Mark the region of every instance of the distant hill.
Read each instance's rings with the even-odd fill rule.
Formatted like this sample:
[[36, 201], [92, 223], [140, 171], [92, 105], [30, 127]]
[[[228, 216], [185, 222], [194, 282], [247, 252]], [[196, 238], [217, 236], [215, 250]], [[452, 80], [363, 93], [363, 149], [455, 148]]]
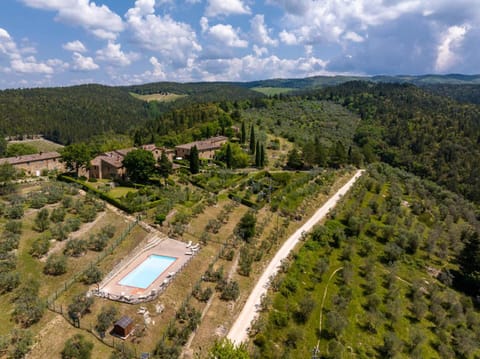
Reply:
[[[51, 140], [64, 144], [87, 140], [96, 135], [110, 132], [119, 133], [127, 133], [131, 128], [141, 126], [150, 118], [155, 117], [172, 109], [181, 107], [193, 103], [200, 103], [244, 100], [264, 97], [264, 95], [246, 88], [223, 83], [193, 83], [189, 84], [167, 83], [153, 83], [143, 85], [123, 87], [112, 87], [93, 84], [67, 87], [24, 89], [15, 89], [0, 91], [0, 134], [12, 136], [36, 134], [41, 134]], [[129, 94], [148, 95], [161, 93], [178, 94], [177, 100], [169, 102], [146, 102]]]
[[407, 75], [391, 76], [318, 76], [305, 78], [291, 79], [272, 79], [240, 83], [231, 83], [238, 86], [243, 86], [247, 88], [289, 88], [293, 90], [299, 90], [334, 86], [348, 82], [358, 80], [379, 83], [383, 82], [388, 83], [410, 83], [419, 86], [423, 86], [443, 84], [456, 85], [480, 85], [480, 75], [447, 74], [449, 75], [427, 75], [411, 76]]
[[183, 83], [165, 82], [156, 82], [147, 84], [123, 87], [121, 88], [138, 95], [148, 95], [166, 93], [181, 95], [187, 95], [187, 97], [180, 98], [175, 101], [175, 106], [186, 103], [235, 101], [253, 98], [259, 98], [264, 97], [264, 95], [238, 83], [216, 82]]

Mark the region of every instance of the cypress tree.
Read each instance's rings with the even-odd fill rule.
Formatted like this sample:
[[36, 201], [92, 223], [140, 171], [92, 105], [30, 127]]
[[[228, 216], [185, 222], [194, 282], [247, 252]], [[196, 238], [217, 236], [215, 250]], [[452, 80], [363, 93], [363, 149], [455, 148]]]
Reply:
[[241, 131], [241, 142], [243, 145], [246, 141], [246, 132], [245, 121], [242, 122]]
[[200, 168], [199, 159], [199, 155], [198, 150], [196, 146], [193, 146], [190, 151], [189, 162], [190, 166], [190, 170], [192, 174], [195, 174], [199, 172], [199, 166]]
[[255, 166], [257, 167], [261, 167], [261, 157], [260, 144], [258, 140], [256, 144], [255, 155]]
[[265, 154], [264, 145], [262, 144], [260, 148], [260, 166], [263, 168], [265, 165]]
[[227, 168], [232, 168], [233, 162], [233, 157], [231, 148], [230, 143], [227, 144], [226, 153], [226, 164]]
[[255, 140], [255, 134], [254, 125], [252, 124], [250, 132], [250, 140], [249, 147], [251, 154], [254, 154], [255, 150], [256, 141]]

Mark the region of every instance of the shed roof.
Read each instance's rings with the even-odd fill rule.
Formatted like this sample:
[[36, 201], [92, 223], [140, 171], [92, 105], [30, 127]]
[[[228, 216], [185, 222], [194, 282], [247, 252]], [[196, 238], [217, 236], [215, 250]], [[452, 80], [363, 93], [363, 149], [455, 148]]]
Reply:
[[133, 324], [133, 319], [127, 316], [123, 316], [115, 323], [115, 327], [116, 326], [120, 327], [124, 329], [128, 328], [128, 327], [132, 322]]

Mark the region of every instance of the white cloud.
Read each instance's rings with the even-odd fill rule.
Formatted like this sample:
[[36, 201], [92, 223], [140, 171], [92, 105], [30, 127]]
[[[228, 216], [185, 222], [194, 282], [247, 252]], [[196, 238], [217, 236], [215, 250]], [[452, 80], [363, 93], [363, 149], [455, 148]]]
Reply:
[[260, 47], [256, 45], [253, 45], [253, 51], [257, 57], [260, 57], [268, 54], [268, 49], [264, 47]]
[[115, 66], [127, 66], [140, 57], [138, 54], [130, 52], [131, 53], [126, 53], [121, 50], [121, 45], [111, 42], [109, 42], [105, 48], [101, 49], [96, 52], [97, 58], [98, 60], [103, 61]]
[[35, 74], [33, 73], [49, 75], [54, 73], [56, 69], [60, 70], [65, 67], [63, 61], [56, 59], [51, 59], [44, 62], [39, 61], [33, 56], [24, 56], [25, 54], [36, 53], [35, 49], [29, 46], [25, 48], [19, 47], [12, 37], [10, 35], [7, 30], [0, 28], [0, 55], [4, 55], [10, 62], [10, 66], [2, 70], [5, 72], [15, 72], [21, 74]]
[[152, 77], [156, 80], [162, 80], [166, 77], [163, 66], [158, 60], [156, 57], [151, 57], [150, 60], [151, 65], [152, 63], [153, 68], [153, 72], [151, 72]]
[[120, 32], [125, 28], [122, 20], [118, 14], [114, 13], [105, 5], [98, 5], [88, 0], [22, 0], [26, 5], [32, 7], [45, 10], [56, 11], [56, 20], [64, 23], [83, 27], [96, 36], [103, 39], [115, 39]]
[[90, 71], [97, 70], [99, 67], [94, 61], [92, 57], [90, 57], [84, 56], [79, 53], [75, 52], [72, 57], [73, 59], [73, 67], [72, 65], [73, 70], [78, 71]]
[[271, 30], [267, 28], [266, 23], [265, 25], [264, 15], [258, 14], [252, 18], [250, 22], [251, 26], [251, 30], [252, 36], [257, 43], [262, 45], [269, 46], [278, 46], [278, 40], [271, 38], [269, 34]]
[[235, 15], [250, 14], [251, 12], [250, 8], [244, 4], [242, 0], [208, 0], [208, 4], [204, 14], [209, 17], [215, 17], [221, 15]]
[[33, 57], [29, 57], [24, 59], [20, 58], [12, 59], [10, 63], [12, 70], [19, 73], [26, 73], [53, 74], [55, 70], [50, 66], [44, 63], [39, 62]]
[[196, 34], [192, 29], [189, 24], [175, 21], [169, 15], [161, 16], [155, 15], [154, 10], [155, 0], [136, 0], [134, 8], [129, 9], [125, 16], [135, 42], [144, 49], [152, 51], [162, 55], [163, 60], [176, 64], [178, 66], [183, 66], [188, 62], [189, 58], [194, 57], [202, 49], [200, 45], [197, 41]]
[[200, 25], [202, 30], [202, 34], [203, 33], [207, 31], [209, 27], [209, 23], [207, 18], [206, 17], [202, 17], [200, 20]]
[[363, 31], [372, 26], [377, 26], [395, 20], [401, 16], [420, 11], [423, 5], [421, 0], [400, 0], [396, 1], [374, 0], [357, 0], [353, 1], [335, 0], [325, 0], [321, 2], [316, 0], [307, 0], [303, 1], [293, 0], [269, 0], [268, 3], [278, 5], [286, 11], [283, 21], [286, 28], [280, 38], [284, 43], [293, 44], [295, 39], [290, 35], [294, 35], [297, 42], [303, 44], [325, 42], [341, 42], [346, 41], [361, 42], [361, 36], [357, 33]]
[[347, 40], [354, 42], [358, 42], [356, 43], [363, 42], [365, 39], [363, 37], [356, 33], [352, 31], [348, 31], [343, 37], [346, 41]]
[[291, 59], [283, 59], [274, 55], [267, 57], [263, 57], [248, 55], [241, 58], [205, 60], [197, 65], [203, 72], [203, 80], [213, 81], [220, 80], [253, 80], [273, 78], [281, 78], [307, 76], [326, 74], [325, 68], [328, 62], [315, 57]]
[[63, 49], [67, 50], [68, 51], [83, 53], [87, 51], [86, 47], [84, 45], [81, 41], [77, 40], [74, 41], [70, 42], [69, 42], [62, 45]]
[[447, 29], [441, 36], [440, 43], [437, 49], [437, 56], [435, 66], [435, 70], [441, 72], [447, 71], [460, 60], [459, 56], [455, 51], [461, 44], [463, 40], [469, 29], [469, 25], [465, 25], [461, 26], [452, 26]]
[[295, 34], [285, 31], [287, 30], [283, 30], [279, 33], [279, 37], [282, 42], [288, 45], [295, 45], [299, 43], [299, 42]]
[[208, 29], [208, 34], [215, 40], [220, 42], [226, 46], [233, 47], [244, 48], [248, 46], [248, 41], [240, 39], [236, 30], [229, 24], [225, 25], [226, 24], [218, 24], [213, 26]]

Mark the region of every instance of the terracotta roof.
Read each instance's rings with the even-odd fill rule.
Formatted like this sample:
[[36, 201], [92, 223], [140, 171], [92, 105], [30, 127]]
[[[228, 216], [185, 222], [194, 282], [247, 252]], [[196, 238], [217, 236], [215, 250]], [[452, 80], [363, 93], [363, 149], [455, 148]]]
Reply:
[[190, 149], [195, 146], [196, 146], [199, 151], [206, 150], [217, 149], [221, 147], [220, 142], [228, 141], [228, 137], [222, 136], [217, 136], [205, 140], [193, 142], [176, 146], [176, 148], [185, 149]]
[[54, 151], [52, 152], [48, 152], [28, 155], [13, 157], [6, 158], [0, 159], [0, 163], [9, 163], [13, 165], [25, 163], [32, 162], [42, 161], [52, 159], [56, 159], [61, 157], [60, 153]]

